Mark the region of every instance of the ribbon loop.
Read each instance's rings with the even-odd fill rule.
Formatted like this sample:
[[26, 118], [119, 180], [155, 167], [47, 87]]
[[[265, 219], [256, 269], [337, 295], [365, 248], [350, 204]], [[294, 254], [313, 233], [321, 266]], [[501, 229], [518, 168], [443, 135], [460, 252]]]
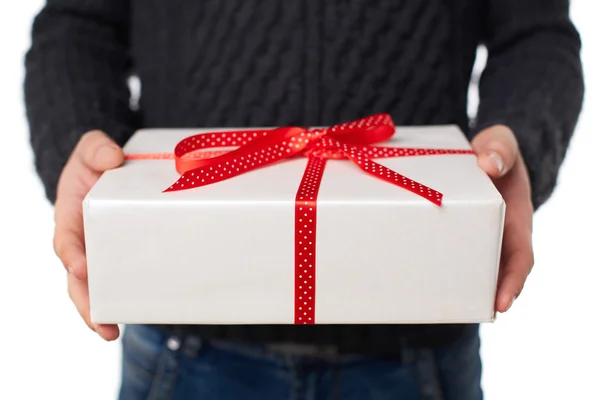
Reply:
[[[449, 154], [469, 154], [473, 151], [465, 150], [377, 147], [371, 144], [387, 141], [394, 135], [395, 127], [389, 114], [377, 114], [372, 116], [326, 128], [310, 129], [298, 127], [284, 127], [268, 130], [259, 130], [205, 133], [191, 136], [179, 142], [175, 148], [175, 157], [176, 169], [182, 176], [164, 192], [170, 192], [204, 186], [222, 181], [259, 168], [299, 155], [324, 159], [349, 159], [366, 173], [408, 190], [437, 205], [441, 205], [442, 194], [428, 187], [410, 179], [372, 160], [374, 158], [381, 158]], [[230, 151], [214, 152], [216, 147], [238, 147]], [[201, 151], [205, 149], [213, 149], [212, 158]]]

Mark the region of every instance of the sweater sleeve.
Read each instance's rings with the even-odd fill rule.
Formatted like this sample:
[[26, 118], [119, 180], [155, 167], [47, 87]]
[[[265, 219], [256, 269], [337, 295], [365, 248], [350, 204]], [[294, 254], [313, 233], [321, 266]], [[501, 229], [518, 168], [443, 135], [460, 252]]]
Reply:
[[532, 187], [532, 201], [536, 209], [549, 198], [555, 187], [560, 166], [564, 158], [581, 110], [584, 88], [580, 51], [581, 45], [579, 34], [570, 19], [568, 0], [508, 0], [498, 1], [490, 0], [485, 28], [484, 43], [488, 50], [488, 60], [480, 81], [480, 103], [473, 134], [491, 125], [502, 124], [509, 126], [515, 133], [525, 162], [528, 168]]
[[127, 82], [130, 63], [128, 44], [128, 11], [129, 5], [127, 0], [48, 0], [33, 22], [31, 46], [25, 57], [25, 78], [24, 87], [25, 103], [36, 170], [44, 186], [47, 197], [51, 202], [55, 201], [58, 178], [69, 156], [80, 137], [89, 130], [100, 129], [113, 137], [119, 144], [123, 144], [135, 129], [135, 115], [130, 106], [130, 94]]

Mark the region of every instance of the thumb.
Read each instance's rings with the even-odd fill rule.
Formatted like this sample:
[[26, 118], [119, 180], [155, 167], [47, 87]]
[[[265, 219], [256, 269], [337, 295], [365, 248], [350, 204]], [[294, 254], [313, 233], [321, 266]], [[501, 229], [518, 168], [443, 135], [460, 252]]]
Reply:
[[519, 153], [519, 149], [517, 141], [511, 129], [503, 125], [495, 125], [480, 132], [474, 137], [471, 144], [473, 149], [477, 156], [479, 165], [490, 177], [499, 178], [505, 175], [514, 165]]
[[82, 136], [75, 150], [75, 153], [87, 167], [100, 172], [120, 166], [124, 160], [124, 155], [122, 150], [106, 133], [95, 130], [88, 132]]

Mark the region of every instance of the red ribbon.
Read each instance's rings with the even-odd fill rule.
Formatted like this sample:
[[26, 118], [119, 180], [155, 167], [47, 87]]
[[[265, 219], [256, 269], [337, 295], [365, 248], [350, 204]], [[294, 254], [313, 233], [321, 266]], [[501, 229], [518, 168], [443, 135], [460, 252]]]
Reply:
[[[173, 153], [145, 154], [128, 154], [125, 159], [175, 159], [176, 169], [182, 176], [164, 192], [170, 192], [189, 189], [213, 184], [291, 157], [308, 156], [308, 163], [296, 195], [295, 214], [295, 324], [315, 324], [315, 299], [316, 277], [315, 255], [316, 243], [316, 217], [317, 195], [327, 159], [349, 159], [368, 174], [410, 191], [441, 207], [443, 194], [398, 173], [374, 161], [373, 158], [381, 158], [453, 154], [474, 154], [471, 150], [383, 147], [371, 146], [376, 143], [385, 142], [393, 136], [396, 128], [389, 114], [377, 114], [372, 116], [327, 128], [313, 129], [294, 127], [283, 127], [269, 130], [232, 131], [204, 133], [188, 137], [177, 144]], [[220, 147], [239, 147], [231, 151], [202, 151]]]

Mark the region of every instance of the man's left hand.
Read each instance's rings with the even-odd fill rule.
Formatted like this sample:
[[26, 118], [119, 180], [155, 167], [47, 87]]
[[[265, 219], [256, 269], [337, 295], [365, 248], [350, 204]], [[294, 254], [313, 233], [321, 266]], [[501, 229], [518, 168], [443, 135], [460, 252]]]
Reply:
[[528, 172], [520, 152], [517, 140], [511, 129], [503, 125], [496, 125], [482, 131], [476, 135], [472, 141], [472, 146], [477, 156], [479, 165], [492, 179], [503, 198], [506, 204], [505, 222], [498, 287], [496, 298], [496, 310], [500, 312], [506, 312], [521, 292], [534, 263], [532, 244], [532, 230], [533, 208], [531, 197], [531, 190]]

